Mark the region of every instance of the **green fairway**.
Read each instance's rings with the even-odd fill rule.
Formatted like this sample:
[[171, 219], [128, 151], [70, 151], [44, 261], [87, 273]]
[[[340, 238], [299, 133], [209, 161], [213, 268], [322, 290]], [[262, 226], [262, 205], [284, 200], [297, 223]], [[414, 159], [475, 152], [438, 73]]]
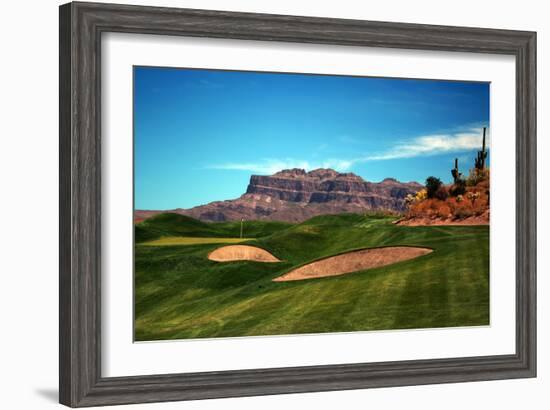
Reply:
[[[246, 261], [220, 263], [208, 260], [207, 256], [211, 251], [232, 241], [239, 241], [240, 222], [220, 223], [204, 223], [181, 215], [161, 214], [136, 225], [135, 268], [135, 337], [138, 341], [173, 339], [355, 331], [460, 326], [489, 325], [489, 226], [432, 226], [414, 227], [393, 225], [393, 217], [347, 214], [319, 216], [297, 225], [276, 222], [245, 221], [242, 236], [255, 239], [249, 243], [267, 250], [283, 261], [275, 264]], [[374, 269], [337, 276], [290, 282], [273, 282], [272, 279], [313, 260], [357, 249], [398, 245], [432, 248], [434, 252], [421, 257]], [[152, 246], [155, 240], [160, 240], [159, 246]]]
[[229, 244], [238, 243], [246, 241], [255, 240], [252, 238], [224, 238], [202, 237], [161, 237], [161, 238], [151, 241], [141, 243], [141, 245], [150, 246], [164, 246], [183, 245], [206, 244], [214, 243], [221, 244]]
[[[135, 243], [142, 243], [165, 237], [196, 237], [235, 238], [240, 237], [241, 222], [205, 223], [186, 216], [172, 213], [163, 213], [150, 218], [136, 225], [135, 230]], [[263, 221], [246, 221], [244, 224], [243, 236], [249, 238], [265, 237], [277, 231], [293, 226], [285, 222]]]

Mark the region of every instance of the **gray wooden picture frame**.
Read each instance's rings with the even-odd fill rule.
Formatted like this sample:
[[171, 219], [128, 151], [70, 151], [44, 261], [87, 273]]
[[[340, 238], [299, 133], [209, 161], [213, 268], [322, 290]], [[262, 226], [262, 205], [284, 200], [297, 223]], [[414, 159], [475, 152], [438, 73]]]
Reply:
[[[532, 32], [273, 15], [88, 3], [70, 3], [60, 7], [60, 319], [60, 403], [74, 407], [290, 393], [534, 377], [536, 373], [536, 33]], [[100, 97], [101, 35], [108, 32], [117, 32], [341, 45], [504, 54], [515, 56], [516, 64], [516, 248], [516, 354], [475, 357], [226, 371], [105, 378], [101, 374], [101, 304], [101, 134]]]

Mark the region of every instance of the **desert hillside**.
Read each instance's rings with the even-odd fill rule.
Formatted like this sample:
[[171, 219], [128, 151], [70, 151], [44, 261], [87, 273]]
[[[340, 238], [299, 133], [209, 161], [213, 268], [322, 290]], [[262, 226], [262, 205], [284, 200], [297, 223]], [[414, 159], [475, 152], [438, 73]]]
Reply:
[[415, 226], [420, 225], [478, 225], [489, 224], [490, 216], [490, 174], [488, 168], [480, 169], [474, 168], [468, 177], [457, 179], [454, 184], [444, 185], [436, 178], [430, 177], [427, 181], [426, 188], [406, 198], [408, 205], [408, 210], [403, 218], [396, 223], [403, 225]]

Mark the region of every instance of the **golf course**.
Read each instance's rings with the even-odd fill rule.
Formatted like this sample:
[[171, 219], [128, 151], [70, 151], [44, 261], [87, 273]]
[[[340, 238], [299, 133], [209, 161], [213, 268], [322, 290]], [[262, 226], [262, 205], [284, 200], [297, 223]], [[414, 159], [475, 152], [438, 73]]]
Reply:
[[396, 217], [379, 214], [353, 214], [321, 215], [296, 224], [272, 221], [218, 222], [204, 222], [175, 213], [162, 213], [135, 224], [135, 341], [360, 331], [489, 325], [489, 225], [435, 226], [407, 226], [394, 224]]

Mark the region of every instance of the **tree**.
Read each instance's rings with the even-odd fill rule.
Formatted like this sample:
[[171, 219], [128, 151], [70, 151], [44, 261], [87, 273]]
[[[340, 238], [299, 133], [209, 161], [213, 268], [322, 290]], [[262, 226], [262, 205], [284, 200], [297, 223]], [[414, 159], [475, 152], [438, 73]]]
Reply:
[[436, 193], [441, 186], [442, 185], [442, 181], [438, 178], [431, 176], [426, 179], [426, 183], [427, 197], [430, 198], [434, 198]]

